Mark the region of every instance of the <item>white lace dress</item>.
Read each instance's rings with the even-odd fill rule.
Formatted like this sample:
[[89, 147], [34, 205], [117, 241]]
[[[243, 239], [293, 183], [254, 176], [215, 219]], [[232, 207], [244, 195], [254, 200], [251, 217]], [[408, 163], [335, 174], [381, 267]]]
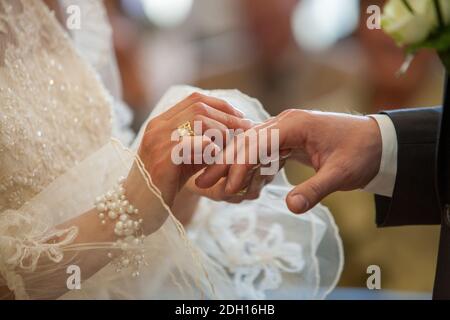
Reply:
[[[90, 253], [89, 259], [107, 255], [114, 243], [89, 243], [72, 245], [80, 230], [73, 225], [59, 230], [56, 226], [92, 208], [96, 197], [104, 193], [137, 162], [135, 151], [140, 136], [128, 151], [116, 138], [126, 144], [132, 140], [127, 126], [129, 115], [120, 99], [120, 90], [110, 38], [110, 31], [102, 1], [60, 0], [62, 10], [73, 3], [81, 8], [83, 28], [67, 33], [41, 0], [0, 0], [0, 128], [0, 286], [6, 286], [19, 298], [53, 298], [53, 285], [42, 281], [49, 274], [73, 264], [83, 264], [84, 251]], [[162, 200], [145, 171], [142, 179], [148, 178], [148, 190], [154, 200], [146, 220], [163, 211], [170, 218], [144, 240], [141, 249], [145, 254], [145, 263], [140, 268], [140, 277], [134, 277], [126, 270], [117, 273], [112, 262], [107, 264], [82, 282], [81, 288], [67, 292], [60, 298], [75, 299], [100, 299], [123, 298], [132, 299], [183, 298], [322, 298], [335, 287], [342, 268], [342, 248], [337, 229], [328, 210], [320, 204], [304, 216], [295, 216], [286, 209], [284, 198], [290, 188], [282, 173], [262, 193], [259, 200], [234, 205], [202, 199], [192, 224], [186, 232]], [[259, 102], [236, 91], [218, 90], [207, 93], [227, 100], [236, 105], [255, 121], [263, 121], [267, 116]], [[183, 86], [170, 89], [155, 109], [151, 117], [164, 111], [196, 89]], [[99, 222], [98, 232], [103, 232]]]

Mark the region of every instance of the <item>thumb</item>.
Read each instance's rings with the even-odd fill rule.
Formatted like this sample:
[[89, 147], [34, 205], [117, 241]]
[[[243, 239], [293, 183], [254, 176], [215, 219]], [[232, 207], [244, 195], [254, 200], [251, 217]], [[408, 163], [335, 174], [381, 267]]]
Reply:
[[322, 168], [313, 177], [298, 185], [292, 190], [289, 193], [286, 199], [287, 205], [290, 210], [295, 213], [304, 213], [313, 207], [325, 197], [333, 192], [338, 190], [339, 182], [340, 184], [339, 177], [333, 173], [334, 170]]

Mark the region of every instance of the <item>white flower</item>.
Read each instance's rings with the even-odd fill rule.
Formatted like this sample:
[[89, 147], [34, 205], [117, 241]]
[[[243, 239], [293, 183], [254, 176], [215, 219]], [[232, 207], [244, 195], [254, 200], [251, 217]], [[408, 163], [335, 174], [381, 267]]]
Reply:
[[[439, 22], [434, 0], [391, 0], [385, 5], [382, 20], [382, 25], [385, 32], [392, 36], [399, 45], [407, 45], [416, 44], [427, 39], [432, 31], [439, 26]], [[450, 24], [450, 1], [446, 0], [439, 0], [443, 18], [445, 25]]]

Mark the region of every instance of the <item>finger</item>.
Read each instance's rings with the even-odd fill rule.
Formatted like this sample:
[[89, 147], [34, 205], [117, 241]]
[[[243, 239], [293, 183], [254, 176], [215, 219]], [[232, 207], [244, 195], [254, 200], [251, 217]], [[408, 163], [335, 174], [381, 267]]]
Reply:
[[[237, 192], [242, 189], [245, 185], [244, 178], [251, 174], [253, 175], [255, 173], [255, 169], [257, 169], [258, 176], [260, 176], [262, 171], [261, 170], [262, 167], [260, 163], [258, 163], [259, 159], [259, 153], [257, 149], [252, 149], [250, 145], [255, 142], [253, 142], [247, 139], [237, 139], [236, 146], [237, 151], [236, 153], [238, 158], [235, 163], [229, 168], [227, 181], [226, 192], [230, 194]], [[276, 171], [277, 173], [279, 166], [280, 160], [281, 159], [277, 158], [264, 166], [264, 167], [273, 166], [277, 168]], [[255, 153], [252, 158], [251, 152]], [[229, 150], [228, 145], [225, 151]], [[245, 133], [243, 136], [245, 137]], [[270, 140], [268, 143], [270, 144]]]
[[181, 101], [163, 114], [161, 116], [162, 119], [169, 119], [175, 116], [193, 104], [201, 102], [202, 103], [207, 104], [216, 109], [228, 114], [233, 115], [240, 118], [244, 118], [244, 114], [239, 110], [224, 100], [212, 97], [196, 92]]
[[[223, 124], [213, 119], [202, 116], [198, 116], [195, 121], [199, 121], [200, 125], [199, 127], [197, 124], [197, 128], [194, 127], [194, 131], [196, 135], [205, 135], [214, 141], [221, 136], [221, 141], [218, 141], [217, 145], [223, 147], [224, 143], [229, 137], [229, 131], [227, 127]], [[195, 128], [196, 129], [200, 132], [196, 132]]]
[[292, 190], [289, 193], [286, 200], [288, 207], [293, 213], [304, 213], [313, 207], [326, 196], [335, 191], [337, 191], [340, 184], [340, 179], [339, 175], [335, 173], [336, 171], [323, 167], [312, 177], [296, 187]]
[[197, 187], [205, 189], [214, 186], [221, 178], [226, 177], [229, 169], [230, 165], [226, 164], [214, 164], [214, 165], [206, 167], [206, 168], [202, 174], [196, 178], [195, 183]]
[[253, 185], [257, 182], [255, 181], [254, 183], [254, 172], [251, 172], [245, 177], [242, 189], [241, 188], [238, 192], [231, 194], [225, 191], [224, 189], [223, 196], [225, 200], [226, 201], [230, 203], [239, 203], [245, 200], [255, 199], [259, 196], [259, 191], [255, 198], [254, 194], [250, 195], [249, 193], [251, 188], [255, 188], [254, 187]]
[[240, 118], [244, 118], [244, 113], [237, 108], [226, 101], [225, 100], [210, 96], [204, 95], [200, 102], [202, 102], [216, 109], [228, 114], [233, 115]]
[[[178, 150], [180, 152], [179, 155], [182, 159], [182, 163], [190, 165], [192, 164], [197, 166], [195, 171], [196, 172], [205, 166], [206, 164], [203, 157], [206, 151], [213, 157], [217, 155], [221, 150], [209, 137], [205, 136], [184, 136], [179, 143]], [[177, 160], [176, 163], [180, 163]]]
[[245, 196], [246, 199], [250, 200], [254, 200], [258, 198], [262, 189], [264, 186], [266, 182], [266, 177], [259, 174], [259, 172], [254, 172], [252, 179], [248, 188], [247, 194]]
[[246, 130], [250, 129], [253, 125], [252, 121], [248, 119], [244, 119], [221, 111], [213, 108], [207, 104], [201, 102], [197, 102], [182, 111], [176, 118], [192, 119], [195, 120], [195, 117], [202, 116], [212, 119], [221, 123], [230, 129], [239, 129]]
[[[257, 166], [257, 155], [255, 155], [254, 164], [250, 163], [249, 148], [245, 148], [248, 141], [245, 137], [245, 133], [235, 137], [222, 152], [220, 152], [216, 158], [216, 163], [206, 168], [204, 172], [196, 179], [196, 185], [200, 188], [208, 188], [215, 184], [221, 178], [227, 176], [227, 185], [226, 190], [227, 194], [233, 194], [239, 191], [243, 185], [243, 180], [247, 175], [247, 173]], [[245, 160], [243, 164], [238, 164], [238, 158]], [[235, 168], [231, 172], [230, 170], [231, 166]]]
[[[227, 146], [223, 151], [219, 153], [215, 160], [215, 164], [208, 166], [200, 176], [196, 180], [196, 185], [200, 188], [209, 188], [216, 184], [222, 177], [227, 177], [231, 164], [236, 163], [236, 151], [238, 148], [237, 144], [239, 143], [236, 136]], [[229, 194], [233, 194], [235, 192], [229, 192]]]
[[252, 168], [246, 165], [232, 165], [229, 170], [228, 174], [227, 183], [225, 190], [226, 194], [233, 194], [238, 192], [246, 187], [247, 187], [249, 181], [248, 176], [252, 176], [253, 172]]

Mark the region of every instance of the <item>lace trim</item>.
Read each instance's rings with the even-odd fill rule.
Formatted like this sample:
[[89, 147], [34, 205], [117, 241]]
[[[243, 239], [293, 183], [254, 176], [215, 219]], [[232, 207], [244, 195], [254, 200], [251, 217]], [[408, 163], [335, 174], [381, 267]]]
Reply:
[[[23, 299], [28, 298], [25, 288], [22, 272], [33, 272], [36, 270], [39, 260], [44, 256], [54, 263], [58, 263], [62, 261], [63, 257], [63, 247], [72, 243], [78, 235], [78, 230], [75, 226], [64, 230], [47, 230], [46, 223], [40, 223], [30, 214], [22, 211], [10, 210], [6, 210], [0, 217], [0, 271], [5, 283], [11, 291], [15, 293], [16, 299]], [[3, 280], [0, 277], [0, 284]], [[52, 239], [54, 243], [49, 243]]]
[[228, 271], [233, 280], [236, 292], [243, 299], [265, 299], [265, 291], [277, 289], [281, 286], [283, 278], [282, 273], [300, 273], [306, 265], [301, 245], [285, 240], [284, 233], [282, 226], [276, 223], [269, 225], [262, 229], [258, 224], [256, 212], [231, 213], [221, 212], [221, 214], [210, 214], [206, 219], [206, 224], [201, 227], [206, 234], [200, 236], [203, 240], [197, 241], [205, 252]]

